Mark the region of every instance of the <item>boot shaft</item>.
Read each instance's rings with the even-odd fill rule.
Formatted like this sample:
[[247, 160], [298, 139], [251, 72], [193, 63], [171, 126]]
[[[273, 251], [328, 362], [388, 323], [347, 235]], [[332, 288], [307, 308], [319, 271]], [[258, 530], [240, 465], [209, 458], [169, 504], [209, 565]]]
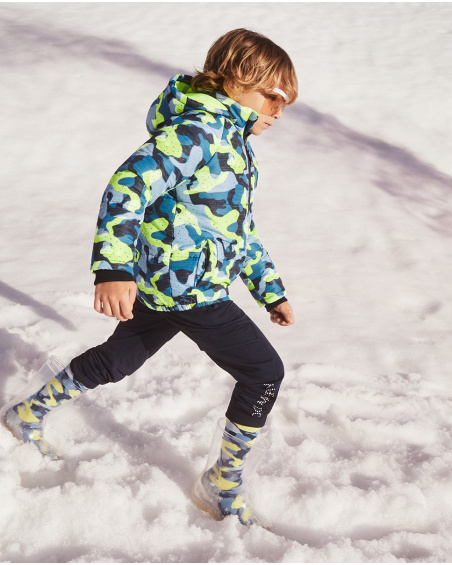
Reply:
[[218, 421], [211, 444], [204, 472], [217, 464], [222, 467], [241, 470], [245, 476], [252, 475], [269, 448], [269, 443], [265, 437], [259, 433], [262, 428], [252, 428], [239, 425], [232, 423], [225, 416]]
[[212, 466], [209, 478], [218, 489], [236, 494], [242, 492], [242, 475], [245, 465], [245, 463], [258, 436], [260, 428], [253, 428], [237, 425], [226, 419], [225, 427], [222, 436], [220, 453], [216, 463]]
[[235, 424], [223, 417], [218, 423], [211, 446], [206, 466], [196, 483], [192, 492], [192, 500], [198, 507], [207, 512], [216, 520], [220, 520], [230, 515], [236, 515], [241, 523], [249, 527], [254, 524], [270, 528], [271, 522], [255, 510], [250, 499], [250, 485], [252, 481], [252, 475], [260, 461], [267, 452], [269, 447], [267, 440], [259, 434], [260, 428], [249, 428]]

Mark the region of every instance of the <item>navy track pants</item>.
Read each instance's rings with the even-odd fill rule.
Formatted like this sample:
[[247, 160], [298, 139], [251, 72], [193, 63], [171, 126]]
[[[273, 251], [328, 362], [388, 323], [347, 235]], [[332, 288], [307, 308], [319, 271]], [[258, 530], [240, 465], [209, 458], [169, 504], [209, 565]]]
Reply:
[[262, 427], [274, 404], [284, 375], [283, 364], [278, 354], [256, 324], [233, 302], [229, 300], [186, 311], [162, 312], [151, 310], [137, 299], [133, 308], [134, 319], [119, 323], [114, 332], [106, 342], [90, 349], [72, 360], [70, 364], [76, 380], [91, 390], [101, 384], [119, 381], [137, 370], [166, 343], [181, 331], [195, 342], [215, 363], [237, 380], [226, 415], [231, 421], [247, 426]]

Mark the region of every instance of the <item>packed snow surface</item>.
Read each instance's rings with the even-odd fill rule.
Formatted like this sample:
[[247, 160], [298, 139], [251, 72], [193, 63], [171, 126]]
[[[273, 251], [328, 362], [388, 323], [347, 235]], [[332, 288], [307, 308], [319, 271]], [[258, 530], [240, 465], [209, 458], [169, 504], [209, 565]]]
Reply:
[[0, 406], [8, 403], [26, 387], [50, 354], [67, 361], [110, 336], [116, 322], [93, 311], [93, 286], [88, 264], [100, 197], [113, 171], [146, 139], [145, 120], [148, 108], [173, 74], [201, 67], [208, 47], [223, 32], [238, 27], [252, 27], [271, 37], [292, 55], [300, 81], [300, 99], [270, 131], [252, 141], [262, 168], [254, 213], [260, 235], [280, 271], [296, 314], [296, 324], [288, 328], [275, 327], [238, 281], [232, 288], [233, 297], [267, 334], [285, 361], [287, 375], [265, 433], [272, 446], [254, 478], [255, 504], [273, 520], [273, 531], [242, 527], [234, 517], [217, 523], [190, 503], [190, 490], [205, 461], [215, 426], [227, 406], [234, 382], [191, 343], [178, 336], [137, 372], [118, 384], [96, 389], [48, 418], [46, 433], [64, 458], [56, 463], [42, 459], [33, 446], [20, 444], [6, 429], [0, 428], [0, 559], [5, 562], [446, 562], [452, 561], [452, 391], [450, 381], [452, 362], [452, 177], [452, 6], [448, 3], [222, 3], [0, 4], [2, 193], [0, 312]]

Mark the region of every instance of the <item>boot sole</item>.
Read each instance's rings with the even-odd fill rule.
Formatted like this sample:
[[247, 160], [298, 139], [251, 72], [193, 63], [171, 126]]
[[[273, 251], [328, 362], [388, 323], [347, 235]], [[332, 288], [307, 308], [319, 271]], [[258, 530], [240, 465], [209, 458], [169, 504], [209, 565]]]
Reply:
[[225, 518], [221, 515], [221, 519], [210, 506], [202, 500], [196, 496], [196, 495], [192, 490], [191, 497], [191, 501], [201, 510], [206, 513], [215, 520], [217, 521], [221, 521]]
[[7, 420], [6, 417], [6, 412], [2, 414], [2, 415], [0, 418], [0, 422], [4, 428], [10, 432], [15, 438], [23, 442], [23, 439], [17, 436], [14, 432], [13, 428], [9, 425]]

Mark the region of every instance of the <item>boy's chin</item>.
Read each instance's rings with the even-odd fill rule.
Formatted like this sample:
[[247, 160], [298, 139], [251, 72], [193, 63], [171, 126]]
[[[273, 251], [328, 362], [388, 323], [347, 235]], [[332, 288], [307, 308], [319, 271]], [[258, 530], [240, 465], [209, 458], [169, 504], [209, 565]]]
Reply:
[[264, 129], [261, 127], [257, 125], [256, 125], [251, 128], [250, 132], [255, 135], [260, 135], [263, 133]]

